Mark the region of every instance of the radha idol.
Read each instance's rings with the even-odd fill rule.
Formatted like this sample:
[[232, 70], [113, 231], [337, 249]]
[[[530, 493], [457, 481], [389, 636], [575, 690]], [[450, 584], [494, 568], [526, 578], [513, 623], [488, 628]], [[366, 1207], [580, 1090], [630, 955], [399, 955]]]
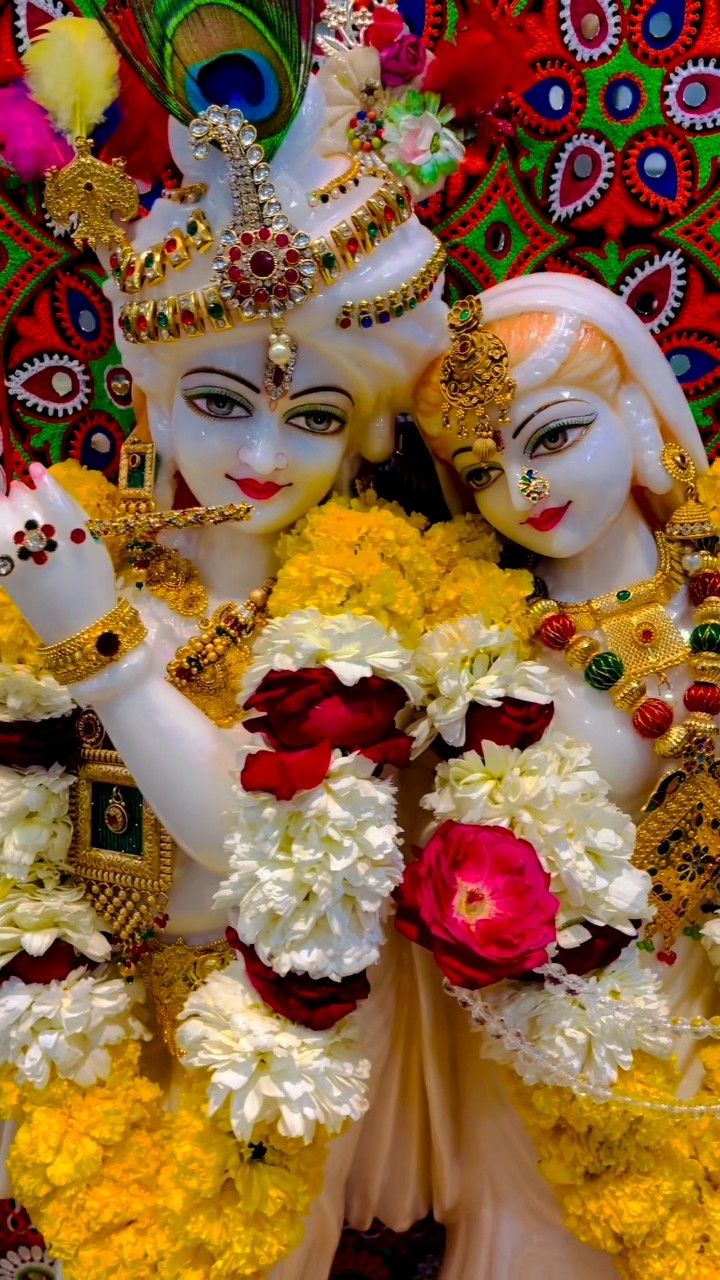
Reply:
[[[720, 567], [716, 516], [702, 501], [707, 466], [699, 434], [673, 373], [647, 329], [621, 300], [587, 280], [552, 273], [507, 282], [455, 305], [450, 316], [450, 350], [429, 367], [417, 388], [416, 417], [450, 487], [465, 495], [502, 539], [504, 561], [533, 574], [528, 600], [507, 628], [491, 605], [425, 637], [415, 657], [431, 696], [418, 736], [442, 745], [434, 785], [421, 802], [433, 814], [429, 841], [406, 873], [396, 921], [401, 932], [429, 949], [468, 1020], [484, 1028], [474, 1063], [470, 1037], [456, 1030], [461, 1152], [493, 1147], [490, 1169], [479, 1158], [474, 1173], [477, 1201], [494, 1204], [491, 1228], [475, 1242], [490, 1266], [477, 1275], [614, 1275], [718, 1274], [720, 1237], [715, 1216], [718, 1105], [716, 987], [720, 796], [715, 745], [720, 704]], [[546, 1248], [531, 1209], [521, 1209], [510, 1188], [537, 1160], [503, 1105], [497, 1069], [480, 1055], [512, 1065], [525, 1084], [512, 1090], [575, 1236], [614, 1259], [577, 1261], [569, 1237]]]

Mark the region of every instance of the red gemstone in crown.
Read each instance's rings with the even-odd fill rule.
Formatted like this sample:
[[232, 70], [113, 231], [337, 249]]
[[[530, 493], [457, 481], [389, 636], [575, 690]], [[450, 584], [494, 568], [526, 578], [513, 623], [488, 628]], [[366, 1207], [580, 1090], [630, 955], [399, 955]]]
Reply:
[[231, 306], [239, 306], [244, 317], [250, 319], [258, 315], [268, 315], [279, 319], [289, 306], [301, 303], [313, 291], [315, 268], [308, 235], [291, 230], [274, 230], [268, 226], [262, 226], [256, 231], [243, 231], [226, 251], [225, 257], [216, 266], [221, 288], [224, 284], [233, 287], [233, 293], [228, 299]]

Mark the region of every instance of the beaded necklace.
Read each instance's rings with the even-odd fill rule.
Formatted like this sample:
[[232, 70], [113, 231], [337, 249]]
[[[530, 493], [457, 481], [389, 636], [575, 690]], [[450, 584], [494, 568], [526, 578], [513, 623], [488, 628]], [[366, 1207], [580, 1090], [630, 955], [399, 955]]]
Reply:
[[[656, 533], [659, 567], [651, 579], [582, 603], [564, 604], [548, 599], [535, 600], [530, 606], [539, 640], [551, 650], [563, 652], [569, 666], [582, 670], [590, 688], [610, 692], [616, 707], [630, 714], [636, 733], [652, 742], [657, 755], [679, 761], [673, 771], [663, 777], [645, 806], [639, 827], [634, 862], [651, 875], [659, 929], [668, 947], [682, 928], [696, 937], [701, 920], [719, 904], [720, 852], [720, 764], [714, 751], [720, 711], [720, 559], [717, 555], [718, 533], [695, 488], [695, 469], [688, 455], [676, 446], [666, 446], [662, 461], [671, 476], [684, 482], [687, 498], [675, 512], [663, 532]], [[653, 677], [663, 691], [667, 670], [688, 663], [693, 678], [682, 699], [688, 715], [676, 725], [672, 706], [661, 696], [648, 697], [645, 678]], [[694, 627], [687, 642], [663, 607], [685, 583], [695, 608]], [[599, 641], [579, 628], [602, 632], [614, 647], [602, 649]]]

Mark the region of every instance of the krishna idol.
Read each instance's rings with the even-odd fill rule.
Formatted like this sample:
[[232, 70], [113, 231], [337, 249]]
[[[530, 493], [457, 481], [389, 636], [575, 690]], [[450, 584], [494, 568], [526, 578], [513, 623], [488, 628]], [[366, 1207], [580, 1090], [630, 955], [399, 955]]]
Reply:
[[[344, 1161], [374, 1092], [402, 1127], [391, 1140], [404, 1164], [390, 1203], [371, 1207], [404, 1228], [422, 1213], [402, 1128], [403, 1058], [393, 1056], [395, 986], [379, 959], [392, 897], [404, 874], [394, 772], [409, 760], [411, 739], [398, 722], [422, 698], [411, 660], [430, 593], [454, 555], [451, 545], [425, 546], [423, 524], [389, 505], [344, 496], [360, 463], [390, 456], [397, 412], [410, 408], [414, 382], [446, 334], [441, 248], [413, 214], [411, 191], [370, 148], [322, 152], [323, 91], [309, 76], [313, 52], [312, 4], [112, 6], [93, 19], [58, 19], [26, 56], [29, 88], [75, 143], [75, 160], [47, 177], [47, 210], [106, 262], [124, 362], [146, 399], [149, 430], [125, 447], [116, 502], [79, 504], [42, 466], [31, 466], [31, 486], [14, 482], [0, 509], [3, 584], [41, 639], [33, 699], [17, 687], [16, 718], [55, 720], [75, 701], [81, 746], [72, 798], [73, 836], [62, 807], [71, 779], [58, 767], [14, 772], [14, 851], [2, 863], [2, 1112], [15, 1122], [7, 1159], [13, 1193], [28, 1208], [68, 1280], [135, 1274], [177, 1280], [260, 1279], [280, 1265], [314, 1280], [329, 1271], [344, 1215], [343, 1185], [331, 1171], [322, 1193], [328, 1146]], [[171, 146], [182, 180], [137, 221], [138, 190], [121, 163], [97, 161], [87, 135], [112, 98], [118, 46], [172, 113]], [[18, 848], [19, 817], [32, 787], [42, 800], [45, 838]], [[320, 1195], [303, 1251], [282, 1264], [298, 1245], [312, 1201]], [[109, 97], [87, 87], [89, 67], [110, 85]]]

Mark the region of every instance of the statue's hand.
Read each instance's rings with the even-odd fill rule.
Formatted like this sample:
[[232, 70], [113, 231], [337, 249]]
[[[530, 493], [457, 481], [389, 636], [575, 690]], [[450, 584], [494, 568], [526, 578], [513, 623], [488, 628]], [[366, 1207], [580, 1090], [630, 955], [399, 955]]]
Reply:
[[105, 546], [91, 537], [86, 528], [87, 514], [52, 478], [42, 465], [35, 463], [29, 468], [35, 491], [18, 482], [12, 482], [7, 496], [0, 498], [0, 568], [12, 563], [12, 572], [0, 578], [0, 587], [4, 588], [45, 643], [52, 644], [65, 639], [95, 622], [115, 606], [117, 597], [114, 568]]

